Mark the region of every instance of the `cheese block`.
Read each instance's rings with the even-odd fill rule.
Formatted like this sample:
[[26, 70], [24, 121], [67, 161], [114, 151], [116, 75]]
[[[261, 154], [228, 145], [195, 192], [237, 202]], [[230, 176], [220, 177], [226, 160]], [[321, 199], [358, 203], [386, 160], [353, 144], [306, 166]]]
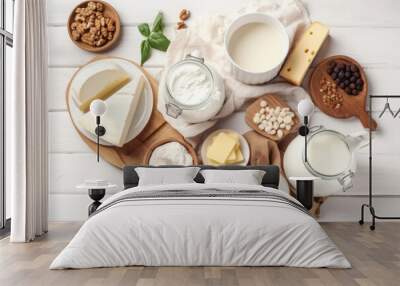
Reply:
[[116, 64], [110, 63], [102, 63], [97, 65], [89, 66], [81, 71], [76, 77], [72, 87], [73, 97], [80, 110], [83, 112], [88, 112], [91, 102], [95, 99], [105, 100], [124, 86], [131, 81], [129, 74]]
[[[130, 128], [141, 97], [144, 89], [145, 83], [143, 76], [141, 76], [136, 84], [132, 82], [124, 87], [107, 99], [105, 101], [107, 107], [107, 111], [101, 118], [101, 125], [105, 127], [106, 131], [105, 135], [101, 137], [104, 140], [115, 146], [121, 147], [126, 143], [128, 134]], [[95, 132], [96, 126], [96, 121], [93, 115], [89, 112], [86, 112], [77, 123], [91, 133], [96, 136]]]
[[281, 68], [280, 76], [284, 78], [290, 82], [296, 85], [301, 85], [306, 73], [325, 40], [328, 36], [329, 31], [327, 27], [322, 24], [318, 22], [314, 22], [308, 27], [304, 33], [299, 39], [290, 53], [282, 69]]
[[225, 164], [229, 156], [234, 149], [237, 143], [237, 141], [231, 136], [224, 132], [222, 132], [217, 135], [216, 136], [213, 141], [208, 147], [207, 152], [207, 158], [219, 164]]

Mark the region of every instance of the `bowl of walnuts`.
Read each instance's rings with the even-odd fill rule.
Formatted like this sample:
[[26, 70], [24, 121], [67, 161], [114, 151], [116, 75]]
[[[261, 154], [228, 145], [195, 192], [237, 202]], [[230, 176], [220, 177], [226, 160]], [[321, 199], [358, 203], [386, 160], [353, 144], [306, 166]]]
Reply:
[[84, 50], [91, 52], [101, 52], [110, 49], [117, 41], [120, 35], [120, 31], [121, 29], [119, 16], [115, 9], [109, 4], [105, 2], [96, 0], [97, 1], [84, 1], [75, 7], [69, 17], [68, 24], [68, 30], [71, 40], [79, 47]]

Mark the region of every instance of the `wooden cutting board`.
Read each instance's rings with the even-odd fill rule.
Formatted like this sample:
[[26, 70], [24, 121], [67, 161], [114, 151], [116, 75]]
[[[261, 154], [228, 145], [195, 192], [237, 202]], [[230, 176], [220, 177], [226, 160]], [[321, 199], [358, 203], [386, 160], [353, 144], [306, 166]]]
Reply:
[[[346, 56], [339, 55], [327, 58], [318, 64], [311, 75], [309, 85], [309, 91], [313, 101], [316, 106], [327, 115], [337, 118], [344, 118], [357, 117], [365, 128], [370, 128], [374, 131], [377, 127], [377, 123], [373, 120], [369, 124], [369, 115], [366, 109], [366, 102], [368, 95], [368, 84], [366, 76], [362, 68], [358, 62], [351, 58]], [[328, 65], [331, 61], [335, 61], [339, 63], [353, 64], [357, 66], [364, 84], [363, 88], [359, 94], [355, 96], [346, 95], [346, 92], [338, 87], [337, 89], [339, 94], [343, 95], [343, 105], [338, 109], [334, 109], [328, 106], [323, 103], [320, 88], [321, 79], [325, 78], [333, 81], [328, 73], [327, 74]]]
[[[289, 134], [294, 132], [298, 130], [300, 121], [298, 117], [295, 112], [291, 109], [287, 103], [279, 98], [279, 96], [272, 94], [267, 94], [260, 97], [247, 107], [245, 115], [245, 120], [249, 127], [250, 127], [255, 131], [261, 135], [271, 140], [279, 142], [285, 138]], [[283, 108], [284, 107], [288, 107], [295, 115], [293, 119], [294, 124], [290, 130], [283, 130], [283, 135], [280, 139], [277, 135], [271, 135], [262, 130], [259, 129], [257, 124], [253, 122], [253, 118], [256, 113], [260, 111], [260, 103], [262, 100], [266, 101], [269, 107], [275, 107], [279, 106]]]
[[[100, 145], [100, 155], [102, 159], [115, 166], [115, 167], [122, 168], [126, 165], [133, 165], [146, 164], [145, 159], [151, 147], [163, 140], [167, 139], [174, 139], [184, 145], [191, 154], [195, 154], [193, 147], [186, 141], [180, 133], [173, 128], [166, 122], [161, 114], [157, 109], [158, 89], [158, 82], [144, 69], [134, 62], [130, 61], [131, 62], [140, 68], [149, 81], [152, 89], [154, 98], [153, 103], [153, 110], [149, 121], [143, 131], [135, 138], [121, 147]], [[83, 141], [88, 145], [91, 150], [97, 153], [97, 144], [82, 134], [72, 120], [74, 127]], [[67, 87], [66, 96], [67, 109], [71, 117], [68, 95], [72, 93], [69, 92], [71, 81], [70, 81]], [[108, 58], [110, 57], [97, 57], [91, 62], [102, 59]], [[197, 162], [197, 158], [194, 158], [194, 162]], [[79, 72], [79, 69], [72, 78]]]

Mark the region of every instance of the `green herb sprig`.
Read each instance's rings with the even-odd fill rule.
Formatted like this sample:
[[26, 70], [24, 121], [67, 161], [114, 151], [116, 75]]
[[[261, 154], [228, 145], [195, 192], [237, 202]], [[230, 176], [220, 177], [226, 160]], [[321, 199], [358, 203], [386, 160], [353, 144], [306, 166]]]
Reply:
[[149, 24], [143, 23], [138, 26], [139, 31], [145, 38], [141, 43], [141, 66], [150, 58], [152, 48], [165, 52], [169, 48], [170, 40], [164, 35], [163, 30], [164, 29], [163, 16], [161, 12], [159, 12], [156, 17], [152, 25], [151, 30]]

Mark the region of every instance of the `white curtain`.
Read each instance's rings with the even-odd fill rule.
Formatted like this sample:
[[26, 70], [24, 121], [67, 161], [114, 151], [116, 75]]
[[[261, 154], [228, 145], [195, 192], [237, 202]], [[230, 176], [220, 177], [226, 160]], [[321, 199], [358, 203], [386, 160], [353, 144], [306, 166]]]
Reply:
[[47, 119], [47, 59], [46, 0], [16, 0], [15, 5], [14, 40], [14, 47], [13, 93], [5, 100], [9, 100], [9, 108], [6, 112], [7, 132], [7, 141], [6, 148], [8, 155], [6, 159], [8, 179], [11, 190], [11, 233], [10, 242], [25, 242], [30, 241], [46, 232], [48, 225], [48, 185], [47, 176], [48, 172]]

